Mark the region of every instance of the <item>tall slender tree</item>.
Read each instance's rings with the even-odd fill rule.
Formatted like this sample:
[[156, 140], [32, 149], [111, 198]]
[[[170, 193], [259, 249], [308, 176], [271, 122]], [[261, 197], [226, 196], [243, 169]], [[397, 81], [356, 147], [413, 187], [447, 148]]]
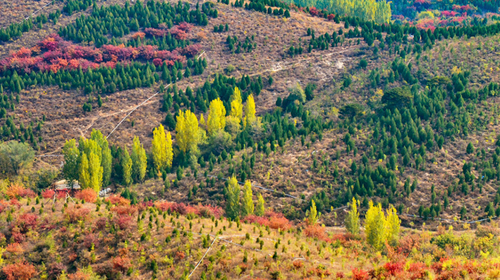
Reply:
[[255, 117], [256, 112], [254, 99], [252, 94], [250, 94], [247, 99], [245, 109], [245, 113], [244, 124], [245, 126], [252, 125], [256, 120], [256, 115]]
[[136, 182], [143, 182], [145, 177], [147, 166], [147, 157], [146, 152], [143, 146], [140, 142], [140, 141], [139, 137], [135, 136], [133, 140], [133, 145], [131, 157], [132, 159], [133, 173], [133, 177]]
[[184, 111], [186, 112], [180, 111], [177, 117], [176, 130], [176, 136], [177, 144], [180, 150], [185, 153], [197, 151], [198, 145], [201, 139], [201, 135], [199, 130], [198, 121], [195, 115], [189, 110]]
[[226, 124], [226, 112], [225, 107], [220, 99], [221, 98], [213, 99], [210, 103], [209, 112], [207, 120], [207, 131], [209, 135], [214, 135], [218, 132], [224, 129], [224, 128]]
[[240, 187], [236, 178], [234, 176], [230, 178], [228, 182], [228, 186], [226, 190], [226, 213], [228, 217], [232, 219], [236, 219], [239, 216], [240, 212], [239, 204], [240, 198]]
[[246, 180], [244, 187], [243, 196], [242, 206], [241, 211], [241, 216], [244, 217], [248, 215], [252, 215], [254, 212], [254, 206], [252, 189], [250, 180]]

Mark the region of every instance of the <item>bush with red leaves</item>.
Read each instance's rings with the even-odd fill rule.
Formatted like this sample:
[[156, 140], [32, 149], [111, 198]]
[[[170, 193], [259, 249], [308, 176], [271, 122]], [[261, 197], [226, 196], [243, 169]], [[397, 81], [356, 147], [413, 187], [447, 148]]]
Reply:
[[30, 229], [34, 229], [37, 225], [37, 216], [34, 214], [29, 213], [25, 213], [18, 217], [16, 221], [15, 226], [18, 227], [21, 233], [25, 233], [29, 231]]
[[55, 191], [50, 189], [48, 189], [42, 192], [42, 197], [46, 199], [49, 199], [54, 197], [55, 193]]
[[410, 271], [410, 279], [424, 279], [428, 273], [429, 268], [423, 263], [422, 262], [419, 262], [415, 263], [411, 263], [409, 268], [408, 271], [409, 273]]
[[56, 278], [61, 274], [63, 270], [66, 270], [66, 266], [63, 264], [59, 262], [55, 262], [51, 264], [50, 263], [48, 270], [49, 275], [54, 277], [55, 278]]
[[185, 252], [181, 251], [177, 251], [175, 254], [175, 258], [178, 260], [183, 260], [185, 257]]
[[327, 17], [327, 19], [331, 21], [332, 20], [336, 17], [335, 16], [334, 14], [329, 14]]
[[196, 214], [202, 217], [208, 218], [214, 216], [215, 218], [219, 218], [224, 214], [224, 210], [220, 207], [207, 205], [208, 206], [206, 206], [199, 204], [193, 207], [196, 209]]
[[101, 230], [105, 228], [107, 223], [107, 219], [103, 217], [102, 217], [98, 219], [97, 219], [95, 223], [95, 227], [99, 230]]
[[357, 268], [356, 268], [352, 270], [352, 279], [355, 280], [365, 280], [369, 279], [369, 273], [367, 271]]
[[85, 235], [83, 243], [84, 247], [88, 248], [89, 250], [92, 246], [93, 243], [94, 245], [94, 247], [98, 247], [98, 246], [100, 242], [98, 235], [93, 233], [90, 233]]
[[131, 228], [132, 222], [132, 217], [127, 215], [119, 215], [117, 218], [116, 216], [114, 221], [117, 226], [122, 230], [126, 230], [130, 228]]
[[2, 268], [2, 272], [3, 272], [7, 280], [28, 280], [35, 276], [36, 272], [35, 267], [32, 265], [24, 261], [23, 261], [16, 263], [7, 265]]
[[193, 44], [195, 45], [190, 45], [185, 47], [184, 49], [180, 49], [180, 53], [188, 57], [193, 57], [197, 54], [198, 54], [201, 49], [201, 45], [199, 44]]
[[115, 257], [113, 260], [113, 269], [114, 269], [120, 272], [124, 273], [132, 266], [130, 258], [124, 257]]
[[317, 16], [319, 15], [319, 11], [316, 9], [318, 8], [312, 7], [309, 9], [309, 13], [313, 16]]
[[118, 214], [119, 215], [134, 215], [138, 210], [136, 206], [130, 205], [122, 205], [118, 206], [115, 206], [110, 210]]
[[384, 264], [384, 269], [387, 271], [388, 275], [395, 276], [399, 273], [403, 271], [403, 269], [404, 263], [400, 262], [392, 263], [394, 262], [386, 262], [388, 263]]
[[254, 215], [249, 215], [242, 220], [251, 223], [257, 223], [264, 226], [268, 226], [273, 229], [276, 229], [287, 230], [292, 226], [289, 220], [284, 217], [283, 214], [274, 212], [272, 211], [267, 211], [263, 217], [256, 216]]
[[36, 195], [31, 189], [27, 189], [25, 188], [21, 185], [13, 184], [7, 189], [6, 194], [9, 198], [24, 197], [32, 197], [30, 198], [36, 197]]
[[123, 206], [126, 205], [130, 205], [130, 200], [126, 199], [119, 195], [112, 195], [107, 198], [106, 197], [106, 201], [108, 201], [112, 204], [115, 205], [119, 205]]
[[84, 208], [72, 206], [73, 207], [68, 207], [65, 211], [65, 215], [67, 219], [68, 219], [70, 223], [74, 223], [80, 221], [85, 221], [90, 213], [90, 209], [88, 208]]
[[82, 200], [83, 200], [86, 202], [95, 203], [97, 200], [97, 195], [96, 191], [90, 188], [86, 188], [88, 189], [83, 189], [83, 190], [75, 194], [75, 198]]

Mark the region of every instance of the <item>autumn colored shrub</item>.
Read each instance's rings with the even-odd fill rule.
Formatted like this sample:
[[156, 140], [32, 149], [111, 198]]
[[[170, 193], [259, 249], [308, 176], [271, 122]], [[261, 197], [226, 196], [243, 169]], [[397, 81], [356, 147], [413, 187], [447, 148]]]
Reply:
[[97, 195], [96, 191], [90, 188], [86, 188], [88, 189], [83, 189], [83, 190], [75, 194], [75, 197], [78, 199], [86, 201], [84, 202], [88, 202], [95, 203], [97, 200]]
[[89, 249], [93, 246], [92, 245], [93, 243], [94, 247], [98, 247], [100, 242], [98, 235], [93, 233], [89, 233], [84, 236], [83, 246]]
[[404, 263], [400, 262], [392, 263], [394, 262], [388, 262], [384, 264], [384, 269], [387, 271], [388, 275], [396, 276], [399, 273], [403, 271]]
[[8, 244], [6, 248], [5, 248], [7, 252], [8, 252], [15, 255], [23, 253], [24, 251], [20, 244], [18, 243], [10, 243], [12, 244]]
[[181, 251], [177, 251], [175, 254], [175, 258], [178, 260], [183, 260], [186, 256], [185, 257], [185, 252]]
[[16, 263], [7, 265], [2, 268], [2, 271], [5, 276], [7, 280], [28, 280], [35, 276], [36, 273], [35, 266], [24, 261], [21, 261]]
[[25, 213], [18, 217], [16, 221], [15, 226], [19, 229], [21, 233], [25, 233], [29, 231], [30, 229], [34, 229], [37, 225], [37, 216], [34, 214], [29, 213]]
[[123, 273], [127, 271], [130, 267], [132, 267], [131, 259], [126, 257], [115, 257], [113, 260], [113, 269]]
[[64, 270], [66, 270], [66, 266], [63, 264], [59, 262], [54, 262], [48, 266], [48, 271], [49, 275], [54, 277], [55, 278], [59, 276], [62, 272]]
[[68, 193], [70, 192], [67, 191], [58, 191], [56, 192], [57, 198], [58, 199], [64, 199], [66, 198]]
[[118, 214], [119, 215], [134, 215], [138, 210], [138, 208], [136, 206], [132, 205], [122, 205], [118, 206], [115, 206], [110, 210]]
[[73, 206], [69, 207], [65, 210], [65, 215], [68, 220], [70, 223], [74, 223], [80, 221], [85, 221], [88, 217], [90, 210], [89, 208], [85, 208]]
[[6, 194], [7, 196], [12, 199], [12, 198], [21, 197], [30, 197], [32, 198], [36, 196], [36, 194], [30, 189], [28, 189], [24, 188], [24, 186], [17, 184], [13, 184], [7, 189]]
[[364, 270], [359, 268], [356, 268], [352, 270], [352, 279], [355, 280], [365, 280], [369, 279], [369, 274], [368, 272]]
[[308, 237], [319, 238], [317, 239], [323, 240], [327, 237], [325, 232], [325, 228], [318, 224], [314, 224], [316, 225], [307, 225], [304, 229], [304, 234]]
[[304, 265], [304, 263], [303, 262], [299, 260], [294, 260], [296, 261], [292, 261], [294, 262], [292, 263], [295, 269], [299, 269], [303, 267]]
[[42, 197], [46, 199], [50, 199], [54, 197], [55, 193], [55, 191], [50, 189], [46, 189], [46, 190], [42, 192]]
[[197, 216], [198, 215], [206, 218], [214, 216], [215, 218], [219, 218], [224, 214], [224, 210], [220, 207], [208, 205], [203, 205], [199, 204], [193, 207], [196, 209]]
[[108, 201], [112, 204], [121, 206], [130, 205], [130, 200], [126, 199], [119, 195], [112, 195], [107, 198], [106, 197], [106, 201]]
[[418, 263], [411, 263], [409, 267], [408, 272], [410, 272], [410, 279], [424, 279], [428, 272], [428, 268], [425, 264], [421, 262], [416, 262]]
[[132, 227], [132, 217], [127, 215], [119, 215], [117, 218], [116, 216], [114, 221], [117, 226], [122, 230], [126, 230]]

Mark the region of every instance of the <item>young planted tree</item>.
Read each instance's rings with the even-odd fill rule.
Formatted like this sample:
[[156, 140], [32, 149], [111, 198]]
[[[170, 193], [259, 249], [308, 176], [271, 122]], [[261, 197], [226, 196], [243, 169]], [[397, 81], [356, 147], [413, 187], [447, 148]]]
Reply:
[[226, 110], [220, 98], [219, 98], [212, 100], [210, 103], [209, 112], [206, 125], [207, 127], [207, 131], [209, 135], [214, 135], [218, 132], [224, 129], [226, 124]]
[[226, 213], [228, 217], [228, 218], [235, 219], [239, 216], [240, 212], [239, 206], [240, 194], [240, 187], [235, 176], [234, 178], [234, 176], [230, 178], [228, 182], [228, 186], [226, 190]]
[[400, 226], [401, 222], [397, 214], [397, 212], [395, 208], [391, 205], [389, 209], [387, 210], [386, 227], [386, 240], [390, 243], [394, 244], [398, 239], [399, 238]]
[[359, 214], [357, 210], [357, 202], [355, 198], [353, 196], [353, 200], [350, 206], [350, 210], [347, 215], [345, 221], [346, 228], [349, 233], [357, 235], [359, 232], [360, 227]]
[[244, 217], [248, 215], [252, 215], [254, 212], [253, 194], [252, 192], [250, 180], [246, 180], [244, 187], [243, 201], [242, 203], [241, 216]]
[[306, 214], [307, 218], [307, 223], [310, 225], [315, 225], [318, 221], [321, 215], [321, 213], [318, 213], [316, 206], [316, 204], [314, 201], [314, 199], [312, 199], [311, 202], [311, 206], [309, 210]]
[[133, 140], [132, 155], [131, 153], [132, 163], [132, 171], [133, 177], [136, 182], [141, 182], [144, 180], [146, 172], [147, 166], [147, 159], [146, 152], [144, 148], [140, 142], [139, 137], [135, 136]]

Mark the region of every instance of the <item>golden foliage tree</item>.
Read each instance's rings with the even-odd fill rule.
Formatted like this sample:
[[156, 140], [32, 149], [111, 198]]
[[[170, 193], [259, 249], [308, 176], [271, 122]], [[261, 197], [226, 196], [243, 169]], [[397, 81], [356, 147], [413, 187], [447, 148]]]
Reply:
[[177, 144], [182, 152], [186, 153], [190, 151], [192, 152], [197, 150], [198, 145], [201, 140], [201, 134], [199, 130], [198, 121], [194, 113], [189, 110], [184, 111], [186, 112], [180, 111], [177, 117], [176, 130], [176, 136]]
[[244, 217], [248, 215], [252, 215], [254, 212], [253, 194], [252, 191], [251, 184], [250, 180], [246, 180], [244, 187], [243, 196], [243, 203], [241, 211], [241, 216]]
[[235, 87], [233, 95], [231, 97], [231, 110], [230, 115], [241, 122], [243, 115], [243, 108], [242, 101], [241, 92], [238, 87]]
[[374, 206], [372, 201], [369, 201], [369, 208], [366, 214], [365, 223], [365, 229], [367, 237], [367, 242], [380, 251], [382, 249], [386, 241], [392, 243], [396, 242], [399, 235], [400, 227], [400, 221], [397, 215], [396, 211], [392, 205], [388, 211], [387, 218], [385, 215], [380, 204]]
[[133, 169], [133, 176], [136, 181], [137, 182], [141, 182], [144, 180], [146, 172], [147, 166], [147, 157], [146, 152], [143, 146], [140, 142], [140, 141], [139, 137], [135, 136], [133, 140], [133, 145], [131, 159], [132, 157]]
[[170, 131], [166, 135], [163, 125], [161, 125], [153, 130], [152, 150], [153, 160], [155, 167], [158, 172], [171, 166], [172, 165], [173, 157], [172, 143]]
[[240, 194], [240, 187], [236, 178], [234, 176], [229, 179], [226, 194], [226, 213], [228, 217], [232, 219], [236, 219], [239, 215], [240, 210], [239, 206]]
[[359, 214], [357, 210], [357, 202], [355, 198], [353, 196], [353, 200], [350, 206], [350, 210], [347, 215], [345, 220], [346, 230], [352, 234], [359, 234], [360, 223], [359, 218]]
[[255, 215], [259, 216], [263, 216], [265, 213], [265, 201], [262, 195], [260, 194], [259, 193], [257, 205], [255, 211]]
[[224, 105], [220, 98], [219, 98], [212, 100], [210, 103], [209, 112], [207, 120], [207, 131], [209, 135], [213, 135], [220, 131], [224, 129], [226, 124], [226, 110]]
[[244, 124], [245, 126], [253, 124], [256, 120], [256, 115], [255, 117], [256, 111], [254, 99], [252, 94], [250, 94], [247, 99], [246, 105], [245, 108], [245, 119]]

